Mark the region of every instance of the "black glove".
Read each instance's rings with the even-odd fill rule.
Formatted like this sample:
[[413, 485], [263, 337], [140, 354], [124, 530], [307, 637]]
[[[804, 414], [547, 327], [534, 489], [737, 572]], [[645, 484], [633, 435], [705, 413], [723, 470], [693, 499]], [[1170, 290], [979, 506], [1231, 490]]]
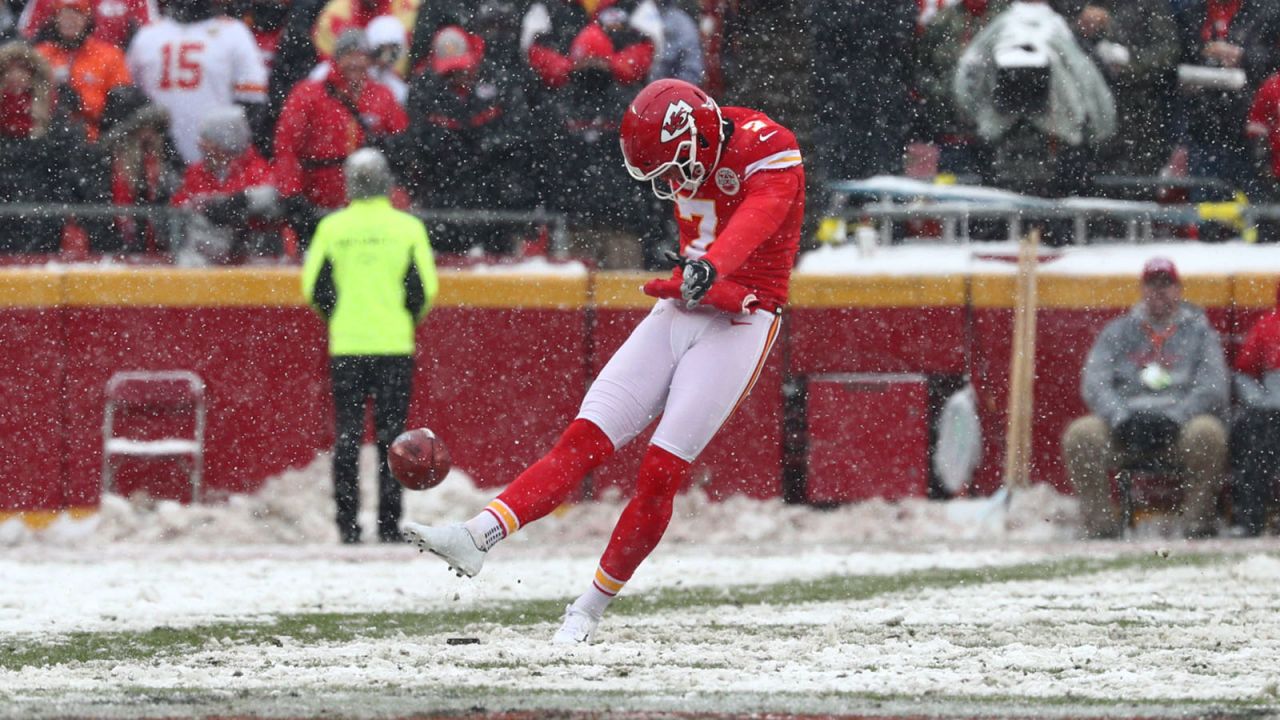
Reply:
[[714, 282], [717, 276], [717, 270], [707, 259], [689, 260], [670, 251], [666, 251], [667, 257], [681, 267], [683, 279], [681, 286], [681, 294], [686, 303], [686, 307], [690, 309], [697, 307]]

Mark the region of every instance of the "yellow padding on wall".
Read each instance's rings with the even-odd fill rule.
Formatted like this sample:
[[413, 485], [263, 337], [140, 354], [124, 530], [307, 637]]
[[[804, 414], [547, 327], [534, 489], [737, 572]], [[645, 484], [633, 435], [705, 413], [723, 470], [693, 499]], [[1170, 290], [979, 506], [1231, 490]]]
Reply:
[[1233, 284], [1233, 301], [1240, 308], [1270, 308], [1275, 306], [1277, 294], [1277, 284], [1280, 279], [1276, 274], [1248, 274], [1235, 276]]
[[[303, 306], [297, 267], [191, 269], [169, 268], [78, 268], [67, 270], [20, 268], [0, 269], [0, 307], [20, 308], [71, 307], [282, 307]], [[437, 307], [537, 309], [647, 309], [654, 301], [639, 290], [645, 281], [664, 274], [629, 272], [559, 274], [493, 273], [441, 270]], [[970, 300], [978, 308], [1011, 308], [1014, 296], [1013, 275], [959, 275], [847, 276], [802, 275], [791, 278], [791, 304], [792, 308], [962, 307]], [[1123, 307], [1136, 303], [1140, 292], [1136, 276], [1066, 276], [1041, 274], [1037, 280], [1041, 307], [1076, 309]], [[1203, 306], [1220, 307], [1236, 303], [1254, 308], [1274, 305], [1275, 275], [1185, 276], [1186, 299]]]
[[[299, 269], [295, 267], [274, 268], [146, 268], [4, 269], [0, 270], [0, 307], [281, 307], [305, 305], [299, 286]], [[496, 274], [445, 270], [440, 272], [441, 291], [436, 303], [441, 306], [559, 309], [583, 308], [587, 302], [588, 275]]]
[[77, 507], [58, 510], [18, 511], [0, 511], [0, 523], [6, 522], [16, 517], [25, 525], [33, 531], [44, 530], [60, 517], [65, 516], [73, 520], [83, 520], [97, 513], [98, 507]]
[[[1076, 276], [1040, 275], [1037, 279], [1038, 307], [1061, 309], [1092, 309], [1128, 307], [1140, 299], [1140, 284], [1137, 276]], [[1015, 294], [1015, 277], [1011, 275], [979, 275], [972, 278], [972, 302], [974, 307], [991, 309], [1012, 308]], [[1222, 307], [1232, 303], [1232, 281], [1230, 277], [1187, 276], [1183, 280], [1185, 298], [1189, 301], [1207, 307]]]
[[956, 307], [965, 305], [967, 279], [965, 275], [942, 276], [927, 275], [909, 276], [886, 275], [866, 276], [836, 276], [806, 275], [793, 277], [791, 285], [791, 306], [803, 308], [875, 307]]

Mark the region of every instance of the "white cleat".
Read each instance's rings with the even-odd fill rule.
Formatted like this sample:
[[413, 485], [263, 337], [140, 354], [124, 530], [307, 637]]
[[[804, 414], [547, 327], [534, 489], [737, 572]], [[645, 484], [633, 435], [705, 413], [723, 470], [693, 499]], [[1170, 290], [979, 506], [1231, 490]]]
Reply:
[[552, 638], [552, 644], [570, 645], [589, 644], [600, 620], [570, 605], [566, 609], [562, 625]]
[[486, 553], [477, 547], [469, 531], [461, 523], [442, 527], [433, 527], [406, 521], [403, 525], [403, 536], [406, 542], [416, 545], [420, 551], [428, 551], [444, 559], [459, 576], [474, 577], [482, 568]]

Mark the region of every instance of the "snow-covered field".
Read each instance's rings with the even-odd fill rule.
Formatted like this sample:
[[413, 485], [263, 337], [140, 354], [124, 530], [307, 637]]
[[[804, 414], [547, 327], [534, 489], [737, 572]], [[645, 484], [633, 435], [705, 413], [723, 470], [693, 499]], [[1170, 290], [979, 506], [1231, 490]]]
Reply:
[[[96, 519], [60, 522], [38, 535], [13, 520], [0, 526], [0, 716], [174, 717], [220, 715], [385, 717], [446, 711], [534, 709], [873, 714], [943, 714], [1043, 716], [1234, 715], [1257, 717], [1280, 713], [1280, 538], [1184, 543], [1149, 531], [1129, 542], [1087, 543], [1075, 539], [1075, 502], [1041, 486], [1013, 495], [1010, 505], [981, 501], [869, 503], [826, 511], [741, 499], [712, 503], [695, 491], [680, 498], [668, 537], [615, 602], [592, 646], [566, 649], [548, 644], [563, 604], [586, 588], [622, 499], [571, 506], [527, 528], [494, 551], [479, 578], [456, 579], [439, 561], [400, 545], [339, 546], [331, 520], [327, 456], [273, 480], [258, 494], [195, 508], [108, 497]], [[490, 496], [456, 472], [440, 488], [406, 497], [406, 517], [428, 522], [465, 519]], [[364, 478], [373, 475], [368, 448], [362, 457]]]

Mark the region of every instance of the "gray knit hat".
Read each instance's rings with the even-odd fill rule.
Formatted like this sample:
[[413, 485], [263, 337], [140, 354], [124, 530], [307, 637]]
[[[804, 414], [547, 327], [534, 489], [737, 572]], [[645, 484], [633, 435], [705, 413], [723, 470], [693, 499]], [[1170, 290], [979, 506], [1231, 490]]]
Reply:
[[248, 149], [251, 139], [250, 129], [242, 108], [238, 106], [230, 106], [215, 110], [206, 115], [199, 128], [199, 139], [233, 155], [239, 155]]

